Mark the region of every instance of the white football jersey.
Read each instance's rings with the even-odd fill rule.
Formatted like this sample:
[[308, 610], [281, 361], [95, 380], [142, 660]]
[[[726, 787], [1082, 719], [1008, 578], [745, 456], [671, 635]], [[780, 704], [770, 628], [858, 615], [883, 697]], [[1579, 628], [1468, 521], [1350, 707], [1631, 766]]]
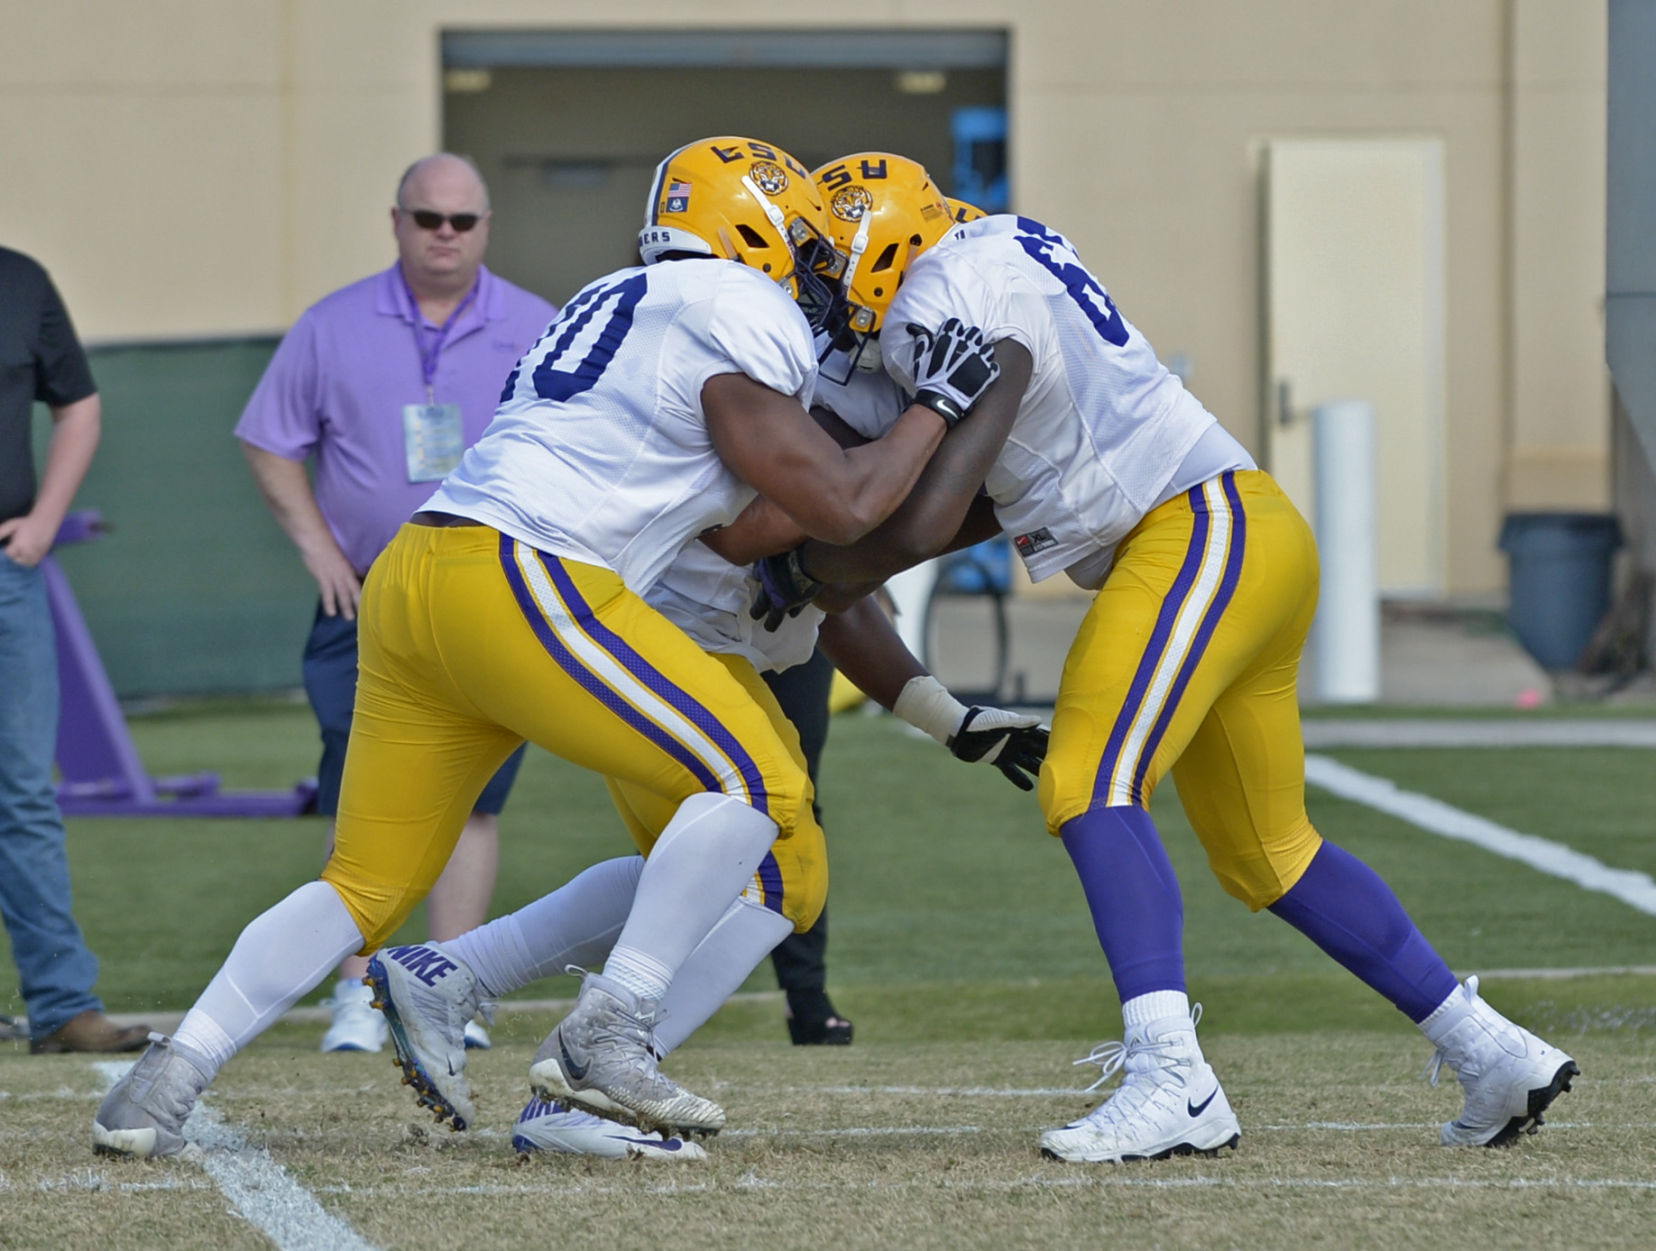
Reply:
[[722, 464], [712, 445], [700, 403], [702, 387], [714, 375], [737, 372], [809, 406], [815, 382], [816, 356], [809, 324], [786, 291], [752, 267], [720, 259], [695, 259], [622, 270], [591, 283], [575, 296], [510, 375], [493, 421], [425, 507], [485, 523], [539, 550], [613, 570], [637, 593], [644, 593], [679, 552], [703, 530], [732, 522], [755, 493]]
[[823, 362], [817, 381], [814, 403], [827, 409], [857, 433], [870, 440], [880, 439], [888, 432], [908, 406], [909, 401], [897, 384], [882, 369], [869, 372], [852, 368], [842, 355], [836, 353]]
[[824, 613], [808, 604], [796, 616], [786, 617], [775, 631], [768, 630], [749, 611], [758, 587], [748, 567], [732, 565], [701, 542], [692, 542], [683, 549], [644, 597], [649, 604], [691, 637], [705, 652], [742, 655], [760, 672], [784, 670], [810, 659]]
[[1002, 524], [1036, 582], [1076, 565], [1095, 571], [1146, 512], [1188, 483], [1176, 482], [1188, 455], [1212, 431], [1228, 451], [1216, 460], [1203, 445], [1201, 481], [1218, 469], [1251, 467], [1246, 451], [1224, 434], [1215, 419], [1157, 359], [1149, 343], [1120, 313], [1064, 237], [1028, 218], [1000, 214], [956, 227], [911, 265], [884, 320], [880, 344], [886, 367], [905, 390], [913, 392], [913, 341], [904, 328], [911, 322], [936, 328], [951, 316], [981, 329], [989, 342], [1012, 339], [1032, 353], [1032, 374], [1012, 431], [985, 484]]
[[[749, 611], [758, 589], [749, 569], [731, 565], [701, 542], [689, 543], [645, 596], [648, 602], [710, 653], [743, 655], [761, 672], [784, 670], [810, 659], [824, 613], [810, 604], [769, 631]], [[827, 408], [866, 438], [876, 439], [889, 429], [906, 405], [898, 387], [882, 372], [857, 372], [841, 383], [845, 375], [826, 367], [817, 382], [815, 403]]]

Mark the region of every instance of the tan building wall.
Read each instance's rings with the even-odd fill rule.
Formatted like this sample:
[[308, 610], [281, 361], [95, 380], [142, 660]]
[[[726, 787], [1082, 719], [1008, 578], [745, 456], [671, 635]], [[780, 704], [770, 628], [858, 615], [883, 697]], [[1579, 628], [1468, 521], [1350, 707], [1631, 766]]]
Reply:
[[8, 53], [0, 73], [0, 240], [35, 254], [54, 271], [87, 338], [102, 340], [233, 334], [282, 328], [319, 295], [387, 262], [389, 189], [404, 163], [438, 144], [441, 126], [439, 34], [443, 29], [708, 26], [984, 27], [1008, 30], [1014, 205], [1064, 229], [1165, 358], [1184, 352], [1195, 366], [1191, 386], [1234, 431], [1255, 447], [1261, 414], [1259, 150], [1269, 138], [1294, 136], [1440, 136], [1446, 149], [1448, 591], [1471, 594], [1499, 588], [1504, 576], [1493, 542], [1503, 511], [1520, 507], [1603, 507], [1608, 498], [1608, 401], [1602, 356], [1605, 16], [1602, 0], [1165, 0], [845, 0], [831, 8], [789, 0], [611, 0], [595, 23], [592, 5], [571, 0], [152, 0], [0, 0]]

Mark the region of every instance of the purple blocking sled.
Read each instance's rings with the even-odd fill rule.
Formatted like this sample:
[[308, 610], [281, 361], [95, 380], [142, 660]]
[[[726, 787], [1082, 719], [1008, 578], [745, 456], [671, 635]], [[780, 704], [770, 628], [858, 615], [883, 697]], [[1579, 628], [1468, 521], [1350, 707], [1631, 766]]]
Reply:
[[[303, 782], [286, 791], [222, 791], [217, 773], [204, 773], [159, 778], [148, 775], [131, 738], [107, 674], [66, 576], [50, 554], [42, 563], [57, 645], [61, 706], [55, 754], [61, 777], [57, 795], [64, 815], [244, 817], [294, 817], [308, 810], [315, 799], [315, 782]], [[95, 539], [103, 528], [100, 514], [88, 510], [68, 513], [54, 543], [59, 546]]]

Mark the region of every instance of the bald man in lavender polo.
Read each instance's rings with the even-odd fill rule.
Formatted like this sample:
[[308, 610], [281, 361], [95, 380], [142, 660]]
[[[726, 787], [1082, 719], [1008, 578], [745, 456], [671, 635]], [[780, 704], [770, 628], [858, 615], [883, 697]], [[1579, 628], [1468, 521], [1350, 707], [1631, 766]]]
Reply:
[[[357, 677], [356, 613], [363, 578], [370, 564], [489, 424], [507, 375], [557, 314], [550, 303], [495, 276], [482, 266], [490, 220], [487, 188], [474, 164], [444, 152], [415, 162], [400, 179], [391, 218], [399, 259], [391, 267], [331, 294], [307, 310], [282, 341], [236, 428], [261, 493], [318, 585], [319, 603], [304, 655], [304, 682], [323, 735], [317, 810], [331, 816], [336, 810]], [[485, 922], [498, 864], [498, 817], [522, 759], [521, 748], [486, 787], [428, 904], [429, 935], [439, 942]], [[323, 1050], [381, 1050], [387, 1028], [361, 979], [367, 960], [354, 956], [341, 965]], [[488, 1046], [487, 1033], [476, 1022], [467, 1030], [467, 1045]], [[305, 461], [314, 460], [314, 492]]]

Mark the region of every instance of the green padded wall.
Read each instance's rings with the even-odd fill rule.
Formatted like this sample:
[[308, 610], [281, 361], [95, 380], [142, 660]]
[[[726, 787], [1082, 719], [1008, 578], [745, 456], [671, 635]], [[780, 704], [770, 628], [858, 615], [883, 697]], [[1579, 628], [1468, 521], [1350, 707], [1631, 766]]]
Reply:
[[[98, 454], [73, 507], [100, 511], [112, 531], [92, 542], [57, 551], [119, 697], [249, 691], [298, 686], [300, 655], [316, 600], [314, 584], [259, 497], [232, 429], [278, 341], [265, 339], [104, 347], [89, 352], [103, 403], [103, 435]], [[37, 467], [42, 466], [51, 420], [40, 408], [36, 424]]]

